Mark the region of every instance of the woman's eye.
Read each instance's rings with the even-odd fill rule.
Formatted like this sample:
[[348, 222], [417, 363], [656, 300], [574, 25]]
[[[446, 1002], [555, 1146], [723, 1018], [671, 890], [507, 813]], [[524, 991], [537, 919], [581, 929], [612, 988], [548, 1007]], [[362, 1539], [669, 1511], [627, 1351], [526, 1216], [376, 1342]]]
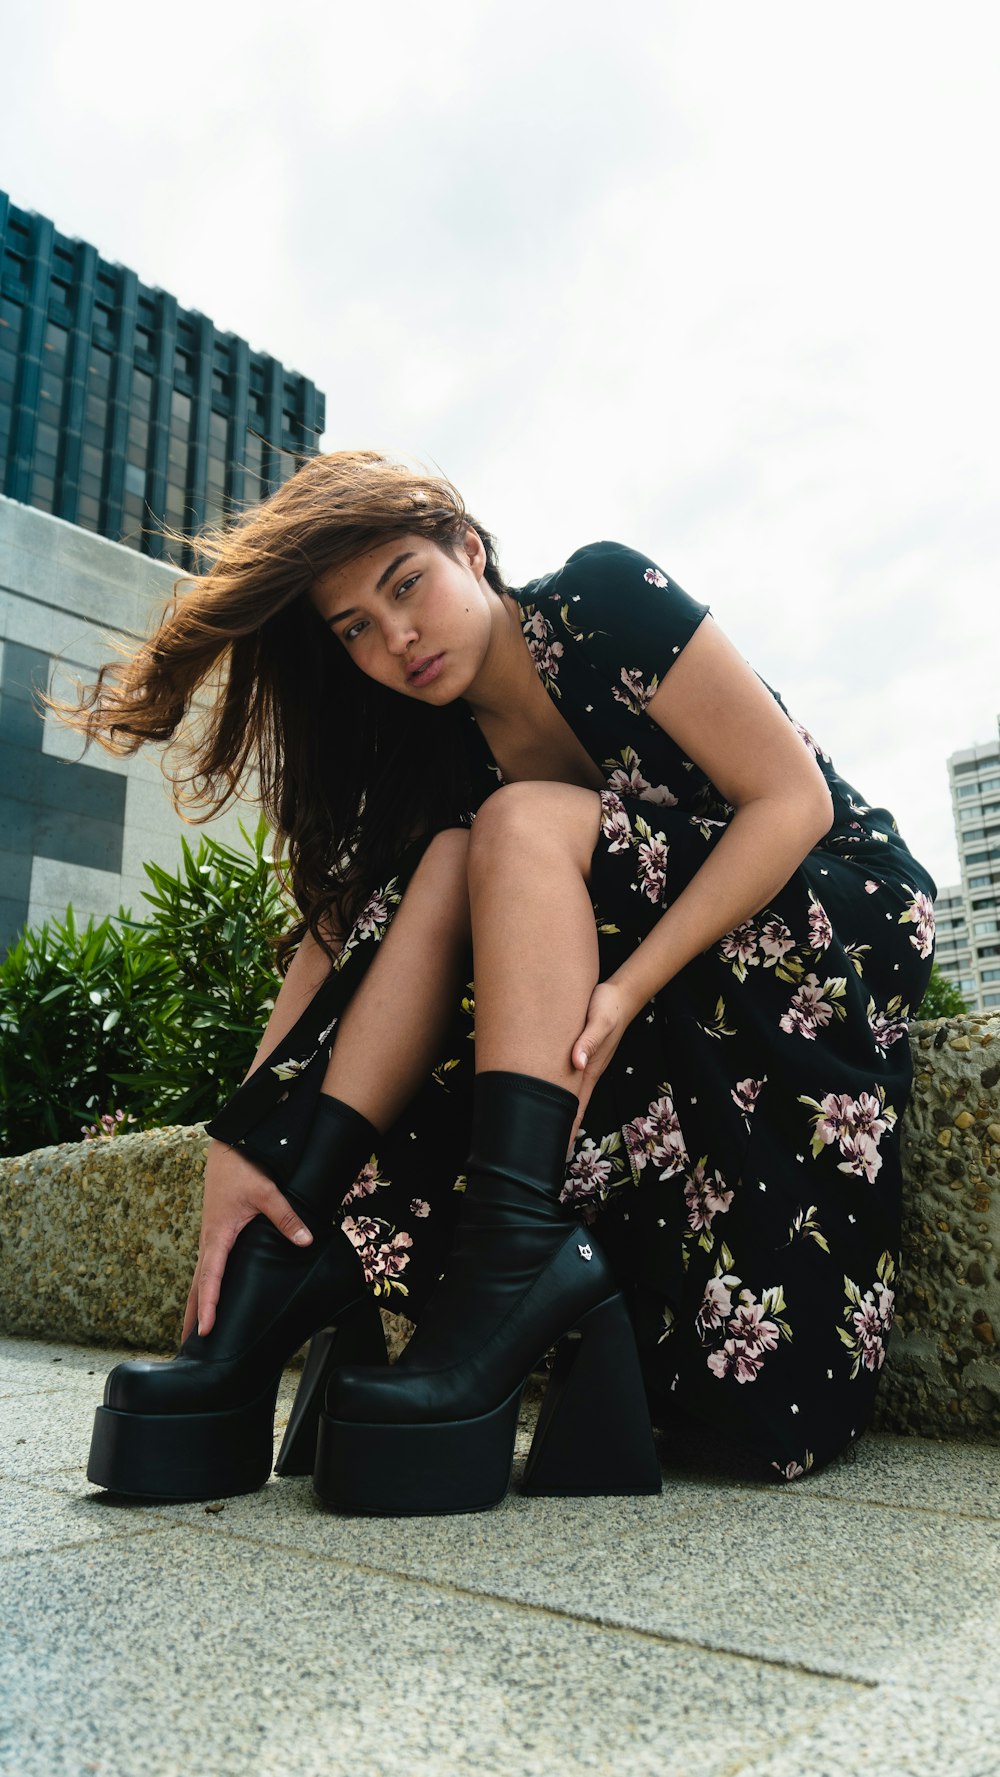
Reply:
[[[410, 589], [420, 577], [418, 573], [405, 581], [396, 588], [395, 597], [399, 597]], [[343, 640], [348, 641], [353, 640], [357, 631], [362, 627], [361, 622], [350, 626], [343, 634]]]

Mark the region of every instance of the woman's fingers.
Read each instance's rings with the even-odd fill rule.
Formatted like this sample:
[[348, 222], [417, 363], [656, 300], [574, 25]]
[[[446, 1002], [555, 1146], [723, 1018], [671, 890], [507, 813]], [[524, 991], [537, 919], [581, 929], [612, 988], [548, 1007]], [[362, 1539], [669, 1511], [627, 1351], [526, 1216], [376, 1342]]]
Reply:
[[197, 1331], [202, 1338], [210, 1332], [214, 1324], [221, 1284], [228, 1255], [239, 1228], [234, 1228], [228, 1234], [221, 1229], [203, 1235], [203, 1248], [199, 1261], [197, 1277], [198, 1282]]
[[197, 1323], [200, 1258], [194, 1272], [186, 1304], [181, 1340], [182, 1345], [194, 1329]]
[[255, 1202], [254, 1208], [267, 1216], [278, 1230], [297, 1245], [306, 1246], [312, 1243], [312, 1234], [277, 1187], [265, 1179]]
[[207, 1336], [214, 1324], [223, 1275], [233, 1243], [244, 1226], [257, 1214], [265, 1215], [281, 1234], [298, 1246], [311, 1245], [313, 1237], [289, 1202], [269, 1180], [263, 1179], [250, 1200], [244, 1199], [229, 1216], [216, 1222], [205, 1220], [202, 1231], [202, 1247], [197, 1272], [197, 1325], [200, 1336]]

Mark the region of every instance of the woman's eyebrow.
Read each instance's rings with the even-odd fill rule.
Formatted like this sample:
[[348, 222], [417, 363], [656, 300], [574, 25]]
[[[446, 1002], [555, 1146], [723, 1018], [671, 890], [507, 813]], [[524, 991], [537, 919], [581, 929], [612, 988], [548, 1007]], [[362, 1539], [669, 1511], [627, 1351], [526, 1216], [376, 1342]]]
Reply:
[[[401, 565], [413, 557], [416, 552], [408, 551], [402, 553], [394, 559], [384, 571], [377, 582], [374, 591], [380, 592]], [[344, 618], [355, 615], [357, 608], [350, 608], [327, 618], [326, 623], [331, 626]]]

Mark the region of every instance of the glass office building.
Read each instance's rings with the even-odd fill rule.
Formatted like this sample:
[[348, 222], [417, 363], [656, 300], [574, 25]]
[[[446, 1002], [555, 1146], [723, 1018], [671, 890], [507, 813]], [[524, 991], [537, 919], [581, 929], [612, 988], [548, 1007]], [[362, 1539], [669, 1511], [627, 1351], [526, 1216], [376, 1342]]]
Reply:
[[140, 283], [134, 271], [102, 260], [92, 245], [60, 235], [48, 219], [20, 209], [0, 191], [0, 492], [153, 556], [182, 555], [157, 533], [164, 524], [187, 535], [276, 489], [317, 446], [325, 425], [325, 399], [312, 382], [193, 311], [181, 309], [173, 296]]

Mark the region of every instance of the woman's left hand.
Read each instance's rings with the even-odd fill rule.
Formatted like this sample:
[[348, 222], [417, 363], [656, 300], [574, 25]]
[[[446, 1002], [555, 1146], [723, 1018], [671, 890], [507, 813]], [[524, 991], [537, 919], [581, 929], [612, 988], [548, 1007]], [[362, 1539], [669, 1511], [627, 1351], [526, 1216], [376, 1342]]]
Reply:
[[579, 1095], [579, 1111], [574, 1124], [570, 1144], [570, 1152], [589, 1100], [597, 1082], [611, 1061], [634, 1014], [621, 990], [611, 982], [598, 982], [590, 998], [585, 1026], [572, 1047], [571, 1058], [574, 1069], [581, 1078], [574, 1086]]

